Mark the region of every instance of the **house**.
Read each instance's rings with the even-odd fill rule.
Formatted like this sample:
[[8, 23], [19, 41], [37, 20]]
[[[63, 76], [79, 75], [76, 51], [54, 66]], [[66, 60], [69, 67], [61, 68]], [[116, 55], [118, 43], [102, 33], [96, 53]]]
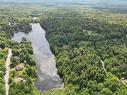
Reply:
[[21, 70], [24, 68], [24, 64], [23, 63], [18, 65], [14, 68], [18, 71]]
[[15, 79], [14, 77], [14, 82], [18, 83], [19, 82], [24, 82], [24, 79], [21, 77], [16, 77]]

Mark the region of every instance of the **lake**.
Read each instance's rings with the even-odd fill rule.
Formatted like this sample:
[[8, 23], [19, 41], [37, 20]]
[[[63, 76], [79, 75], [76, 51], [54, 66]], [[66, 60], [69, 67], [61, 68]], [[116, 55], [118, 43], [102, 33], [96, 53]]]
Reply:
[[49, 44], [45, 36], [46, 31], [43, 29], [42, 28], [39, 23], [33, 23], [32, 25], [31, 23], [32, 29], [32, 31], [27, 34], [26, 34], [22, 32], [14, 33], [14, 37], [13, 35], [12, 40], [19, 42], [21, 42], [22, 38], [24, 37], [28, 39], [30, 41], [31, 41], [35, 57], [37, 67], [38, 71], [37, 76], [38, 74], [38, 79], [35, 84], [38, 89], [42, 91], [44, 91], [54, 88], [61, 88], [62, 86], [61, 80], [58, 74], [57, 73], [56, 63], [55, 58], [52, 52], [51, 52]]

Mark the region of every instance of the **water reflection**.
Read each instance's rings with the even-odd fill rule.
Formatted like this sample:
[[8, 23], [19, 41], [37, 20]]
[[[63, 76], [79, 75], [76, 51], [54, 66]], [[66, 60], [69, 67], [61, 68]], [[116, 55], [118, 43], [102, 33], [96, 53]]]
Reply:
[[39, 23], [35, 24], [31, 24], [32, 26], [32, 31], [30, 33], [26, 34], [22, 32], [14, 33], [14, 37], [13, 35], [12, 40], [14, 40], [18, 42], [21, 42], [22, 38], [25, 37], [31, 41], [35, 57], [38, 70], [38, 79], [35, 84], [36, 85], [38, 89], [43, 90], [41, 91], [48, 90], [54, 88], [60, 88], [62, 86], [60, 77], [58, 76], [56, 66], [55, 58], [50, 49], [48, 42], [45, 37], [45, 32], [41, 27]]

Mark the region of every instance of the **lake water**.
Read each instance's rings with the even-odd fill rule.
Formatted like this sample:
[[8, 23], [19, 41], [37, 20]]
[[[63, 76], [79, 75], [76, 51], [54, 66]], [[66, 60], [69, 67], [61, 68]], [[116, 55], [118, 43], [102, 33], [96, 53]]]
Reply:
[[50, 49], [48, 41], [46, 40], [45, 33], [46, 33], [45, 30], [42, 29], [39, 23], [34, 23], [36, 24], [31, 24], [32, 26], [32, 31], [27, 34], [26, 34], [22, 32], [14, 33], [14, 37], [13, 35], [12, 40], [14, 40], [18, 42], [20, 42], [21, 41], [23, 37], [25, 37], [29, 40], [31, 41], [35, 57], [38, 70], [38, 79], [35, 84], [38, 89], [42, 91], [44, 91], [54, 88], [61, 88], [62, 86], [61, 80], [58, 74], [57, 75], [57, 70], [56, 65], [55, 58], [53, 54]]

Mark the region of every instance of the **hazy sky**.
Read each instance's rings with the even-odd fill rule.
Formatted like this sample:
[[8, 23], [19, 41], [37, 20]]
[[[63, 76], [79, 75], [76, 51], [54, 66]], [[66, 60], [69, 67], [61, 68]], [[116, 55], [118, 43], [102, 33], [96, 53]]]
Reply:
[[9, 2], [67, 2], [65, 3], [70, 2], [78, 2], [76, 3], [80, 2], [84, 2], [95, 3], [118, 3], [127, 2], [127, 0], [0, 0], [0, 1]]

